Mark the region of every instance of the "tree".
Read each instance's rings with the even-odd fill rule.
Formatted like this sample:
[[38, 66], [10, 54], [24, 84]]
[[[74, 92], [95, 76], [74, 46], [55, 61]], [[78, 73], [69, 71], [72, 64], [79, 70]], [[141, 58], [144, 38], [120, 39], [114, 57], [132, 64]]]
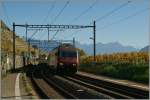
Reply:
[[81, 49], [77, 48], [78, 51], [80, 56], [86, 56], [86, 53]]
[[32, 56], [35, 56], [35, 51], [31, 51]]

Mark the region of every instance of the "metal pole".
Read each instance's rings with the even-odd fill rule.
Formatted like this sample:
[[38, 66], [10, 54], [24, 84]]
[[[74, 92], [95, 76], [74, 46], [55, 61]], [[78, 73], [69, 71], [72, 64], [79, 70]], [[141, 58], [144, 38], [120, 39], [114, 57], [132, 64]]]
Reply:
[[93, 31], [94, 35], [93, 33], [93, 38], [94, 48], [93, 46], [94, 54], [94, 62], [96, 62], [96, 56], [95, 58], [96, 54], [96, 25], [94, 20], [93, 27]]
[[15, 70], [15, 59], [16, 61], [15, 57], [16, 53], [15, 55], [15, 23], [13, 21], [13, 70]]
[[35, 52], [34, 59], [34, 65], [35, 63], [36, 51], [34, 47], [34, 54]]
[[26, 26], [26, 43], [28, 41], [27, 38], [28, 38], [27, 35], [27, 23]]
[[30, 57], [30, 39], [28, 39], [28, 63], [29, 65]]
[[[39, 50], [39, 57], [37, 58], [40, 58], [40, 47], [38, 48]], [[39, 41], [39, 47], [40, 45], [40, 39]]]
[[49, 41], [49, 27], [48, 29], [48, 43]]
[[[26, 37], [25, 35], [26, 40], [24, 41], [28, 42], [27, 37], [27, 24], [25, 24], [26, 26], [25, 27], [26, 31], [25, 29], [25, 33]], [[27, 52], [26, 55], [26, 66], [28, 63]]]
[[75, 48], [75, 38], [73, 38], [73, 45]]

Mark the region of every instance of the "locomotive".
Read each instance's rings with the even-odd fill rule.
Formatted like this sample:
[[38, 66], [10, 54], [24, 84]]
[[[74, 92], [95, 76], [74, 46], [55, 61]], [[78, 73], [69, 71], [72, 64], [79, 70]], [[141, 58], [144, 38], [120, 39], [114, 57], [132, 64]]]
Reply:
[[76, 48], [73, 45], [65, 43], [63, 44], [62, 44], [55, 48], [50, 52], [49, 53], [47, 59], [47, 63], [50, 69], [54, 70], [52, 71], [58, 74], [61, 73], [65, 73], [63, 74], [67, 73], [72, 74], [76, 73], [78, 68], [79, 62], [78, 52]]

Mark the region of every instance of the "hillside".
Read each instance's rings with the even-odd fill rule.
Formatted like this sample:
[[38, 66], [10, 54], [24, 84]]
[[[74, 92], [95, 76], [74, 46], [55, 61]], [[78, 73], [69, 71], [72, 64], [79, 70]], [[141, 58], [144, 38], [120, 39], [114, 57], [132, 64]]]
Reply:
[[[1, 36], [1, 51], [3, 52], [12, 53], [13, 51], [13, 32], [7, 27], [3, 21], [0, 21]], [[28, 46], [26, 42], [18, 36], [16, 36], [16, 54], [21, 54], [21, 52], [27, 52], [28, 48]], [[34, 50], [31, 46], [31, 51], [33, 51]]]
[[149, 50], [149, 46], [146, 46], [139, 51], [143, 52], [148, 52]]

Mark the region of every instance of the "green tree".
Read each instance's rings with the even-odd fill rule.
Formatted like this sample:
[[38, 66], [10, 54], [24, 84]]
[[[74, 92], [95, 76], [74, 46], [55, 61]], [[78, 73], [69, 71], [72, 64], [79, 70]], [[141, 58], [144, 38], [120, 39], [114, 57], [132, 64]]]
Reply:
[[81, 49], [77, 48], [78, 51], [80, 56], [86, 56], [86, 53]]

